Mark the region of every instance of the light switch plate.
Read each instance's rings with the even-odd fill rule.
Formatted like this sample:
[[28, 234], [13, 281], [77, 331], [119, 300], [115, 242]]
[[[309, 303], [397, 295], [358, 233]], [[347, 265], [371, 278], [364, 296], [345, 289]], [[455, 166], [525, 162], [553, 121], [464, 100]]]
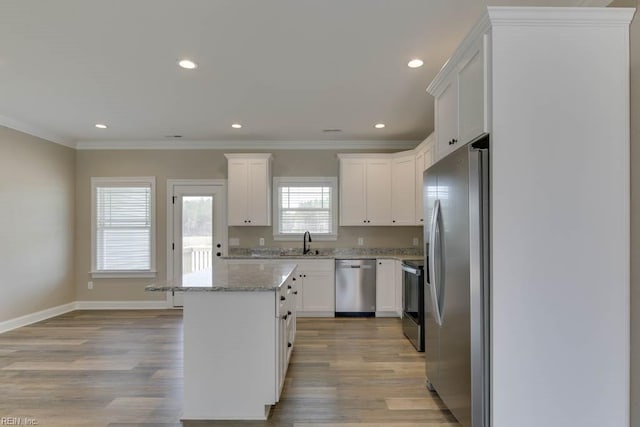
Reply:
[[414, 237], [413, 240], [413, 246], [417, 246], [419, 245], [419, 241], [418, 237]]
[[260, 246], [264, 246], [265, 244], [265, 239], [263, 238], [259, 238], [259, 244]]
[[236, 247], [240, 245], [240, 239], [238, 238], [229, 238], [229, 246], [233, 246]]
[[357, 243], [359, 246], [363, 246], [364, 242], [364, 239], [362, 237], [358, 237]]

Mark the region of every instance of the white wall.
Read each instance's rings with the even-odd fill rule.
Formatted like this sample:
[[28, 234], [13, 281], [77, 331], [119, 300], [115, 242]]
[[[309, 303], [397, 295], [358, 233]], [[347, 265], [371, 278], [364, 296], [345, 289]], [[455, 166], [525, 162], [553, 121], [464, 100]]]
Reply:
[[0, 126], [0, 293], [0, 322], [71, 302], [75, 300], [75, 291], [73, 282], [74, 250], [73, 240], [74, 232], [75, 156], [74, 150]]
[[628, 427], [628, 343], [629, 235], [628, 110], [627, 48], [622, 27], [564, 24], [579, 15], [577, 11], [554, 25], [523, 25], [494, 27], [492, 192], [493, 200], [492, 305], [493, 427], [566, 427]]

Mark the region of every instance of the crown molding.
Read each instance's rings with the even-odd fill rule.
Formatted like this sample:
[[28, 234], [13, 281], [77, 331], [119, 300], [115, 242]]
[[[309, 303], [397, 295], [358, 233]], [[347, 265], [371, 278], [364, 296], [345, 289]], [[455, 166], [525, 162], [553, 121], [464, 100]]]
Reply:
[[78, 141], [75, 146], [79, 150], [201, 150], [243, 150], [247, 149], [256, 150], [337, 150], [360, 149], [396, 149], [401, 150], [412, 149], [422, 141], [416, 140], [376, 141], [372, 140], [336, 141], [332, 140], [298, 141], [276, 141], [264, 140], [242, 141], [198, 141], [192, 140], [170, 141], [159, 140], [141, 141], [115, 141], [105, 140], [103, 141]]
[[[492, 26], [567, 26], [605, 27], [629, 25], [635, 12], [634, 8], [579, 7], [578, 7], [488, 7], [488, 14]], [[585, 5], [596, 2], [593, 0], [584, 1]]]
[[34, 136], [39, 138], [71, 148], [75, 148], [75, 145], [73, 141], [44, 129], [10, 118], [6, 116], [0, 115], [0, 125], [20, 132]]
[[585, 7], [608, 7], [612, 0], [583, 0], [579, 2], [578, 6]]

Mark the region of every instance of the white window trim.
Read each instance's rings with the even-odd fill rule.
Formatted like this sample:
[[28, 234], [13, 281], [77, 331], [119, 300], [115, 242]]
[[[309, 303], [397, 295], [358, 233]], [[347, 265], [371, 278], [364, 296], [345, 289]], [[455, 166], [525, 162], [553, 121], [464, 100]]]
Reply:
[[[156, 227], [156, 178], [154, 177], [91, 177], [91, 269], [90, 274], [92, 278], [155, 278], [157, 274], [156, 265]], [[96, 187], [101, 186], [118, 185], [122, 186], [129, 185], [142, 185], [151, 184], [151, 222], [150, 257], [150, 270], [101, 271], [96, 269], [96, 234], [97, 230], [96, 217]]]
[[333, 233], [329, 234], [312, 234], [313, 241], [335, 241], [338, 237], [338, 184], [337, 177], [273, 177], [272, 203], [273, 209], [273, 237], [275, 241], [297, 241], [303, 238], [303, 234], [280, 234], [279, 214], [278, 187], [283, 184], [327, 184], [333, 188], [331, 201], [332, 207], [332, 215]]

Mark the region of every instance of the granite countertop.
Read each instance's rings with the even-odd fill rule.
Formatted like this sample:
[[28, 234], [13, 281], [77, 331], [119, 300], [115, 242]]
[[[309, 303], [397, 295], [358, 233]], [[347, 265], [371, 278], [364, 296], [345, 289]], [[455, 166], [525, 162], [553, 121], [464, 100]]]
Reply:
[[296, 268], [296, 264], [235, 264], [221, 263], [215, 267], [214, 273], [208, 272], [191, 273], [184, 278], [185, 285], [180, 285], [170, 282], [160, 282], [151, 284], [145, 287], [145, 291], [177, 291], [188, 292], [207, 291], [211, 292], [242, 291], [273, 291], [283, 285]]
[[392, 249], [382, 248], [355, 249], [349, 248], [340, 248], [312, 250], [310, 254], [302, 255], [302, 250], [298, 248], [263, 248], [257, 249], [241, 248], [231, 249], [229, 255], [224, 257], [226, 260], [243, 259], [291, 259], [295, 260], [300, 259], [385, 259], [408, 260], [419, 260], [424, 258], [417, 248], [396, 248]]

